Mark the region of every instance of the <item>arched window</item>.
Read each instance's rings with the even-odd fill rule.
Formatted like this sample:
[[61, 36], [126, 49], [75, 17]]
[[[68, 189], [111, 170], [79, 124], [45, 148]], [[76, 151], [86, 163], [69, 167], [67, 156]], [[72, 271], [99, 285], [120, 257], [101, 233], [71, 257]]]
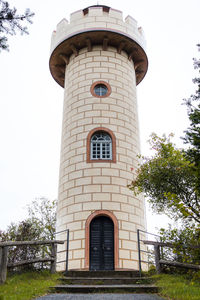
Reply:
[[103, 127], [98, 127], [100, 128], [95, 128], [89, 132], [87, 139], [87, 161], [88, 163], [97, 162], [108, 162], [115, 163], [116, 161], [116, 140], [115, 136], [111, 130]]
[[90, 146], [91, 147], [90, 152], [90, 159], [93, 160], [112, 160], [112, 140], [110, 136], [107, 132], [100, 131], [96, 131], [92, 136]]

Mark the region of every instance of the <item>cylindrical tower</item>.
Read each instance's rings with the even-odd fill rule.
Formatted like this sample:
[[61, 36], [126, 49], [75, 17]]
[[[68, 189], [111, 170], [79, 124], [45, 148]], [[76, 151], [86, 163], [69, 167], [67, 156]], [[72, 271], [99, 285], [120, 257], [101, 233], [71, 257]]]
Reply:
[[[64, 18], [57, 26], [57, 30], [53, 32], [51, 48], [50, 65], [51, 74], [54, 78], [64, 89], [64, 102], [59, 185], [59, 193], [57, 215], [57, 231], [70, 229], [69, 256], [69, 269], [111, 270], [116, 269], [138, 269], [137, 237], [136, 233], [137, 229], [145, 229], [145, 211], [143, 198], [134, 196], [127, 186], [132, 180], [137, 167], [137, 156], [139, 152], [139, 137], [137, 107], [136, 86], [143, 78], [147, 70], [147, 58], [145, 52], [145, 42], [142, 29], [137, 27], [137, 23], [130, 15], [123, 21], [122, 12], [106, 6], [95, 5], [71, 14], [70, 23]], [[65, 260], [65, 253], [59, 253], [59, 260]], [[56, 237], [64, 240], [66, 233], [61, 234]], [[65, 270], [65, 265], [60, 263], [59, 270]]]

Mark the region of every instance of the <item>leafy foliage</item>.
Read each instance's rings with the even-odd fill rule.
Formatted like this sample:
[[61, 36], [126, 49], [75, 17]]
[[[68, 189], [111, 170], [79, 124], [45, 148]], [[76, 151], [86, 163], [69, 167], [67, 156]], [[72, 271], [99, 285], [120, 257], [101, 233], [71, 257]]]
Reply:
[[[196, 187], [198, 191], [199, 194], [200, 192], [200, 77], [197, 77], [193, 79], [193, 83], [198, 86], [197, 87], [195, 94], [191, 95], [188, 99], [184, 99], [184, 103], [186, 104], [187, 108], [188, 115], [190, 123], [189, 127], [185, 132], [184, 142], [189, 145], [189, 149], [186, 152], [190, 160], [190, 161], [194, 162], [196, 166], [196, 170], [197, 182]], [[200, 59], [194, 59], [194, 67], [200, 74]], [[198, 45], [199, 49], [200, 52], [200, 45]]]
[[[192, 81], [198, 86], [195, 94], [184, 100], [184, 103], [187, 107], [187, 111], [190, 124], [189, 128], [185, 132], [184, 141], [187, 145], [187, 149], [178, 149], [171, 141], [172, 135], [159, 137], [155, 134], [152, 134], [150, 141], [151, 146], [155, 153], [154, 157], [142, 157], [136, 178], [129, 187], [136, 194], [142, 192], [148, 199], [154, 211], [158, 213], [163, 213], [176, 220], [182, 220], [183, 229], [174, 228], [160, 229], [161, 240], [164, 242], [170, 242], [176, 245], [174, 249], [163, 247], [161, 252], [163, 259], [172, 260], [185, 263], [200, 264], [200, 228], [200, 76]], [[194, 58], [194, 67], [200, 72], [200, 60]]]
[[50, 239], [48, 240], [54, 239], [55, 235], [56, 217], [56, 211], [57, 201], [55, 200], [52, 201], [46, 198], [41, 198], [34, 200], [28, 207], [29, 218], [32, 224], [33, 224], [38, 228], [40, 229], [40, 239]]
[[[29, 216], [27, 219], [16, 224], [13, 223], [8, 227], [6, 231], [0, 231], [0, 241], [14, 241], [47, 240], [51, 240], [54, 238], [56, 217], [56, 207], [57, 203], [56, 200], [52, 201], [46, 198], [38, 198], [32, 202], [32, 204], [28, 206], [28, 212]], [[18, 247], [9, 247], [9, 251], [8, 262], [13, 263], [22, 260], [33, 259], [39, 256], [41, 257], [45, 256], [45, 253], [49, 254], [49, 246], [20, 246]], [[33, 266], [29, 265], [22, 268], [29, 269]], [[39, 269], [40, 265], [38, 264], [34, 266]]]
[[[160, 213], [165, 213], [176, 220], [181, 219], [188, 222], [193, 220], [193, 223], [200, 224], [200, 77], [196, 77], [193, 81], [198, 86], [195, 94], [190, 96], [191, 97], [183, 102], [187, 105], [188, 117], [190, 121], [190, 126], [185, 132], [184, 142], [188, 145], [188, 149], [177, 149], [171, 141], [171, 135], [167, 138], [164, 134], [162, 137], [158, 137], [156, 134], [152, 134], [150, 143], [155, 152], [155, 156], [148, 158], [143, 157], [139, 167], [137, 177], [131, 184], [129, 188], [135, 192], [136, 194], [142, 192], [147, 196], [155, 212]], [[200, 60], [194, 58], [194, 67], [200, 72]]]
[[0, 50], [8, 50], [8, 46], [7, 42], [8, 40], [7, 35], [15, 35], [18, 30], [21, 34], [28, 34], [28, 32], [27, 27], [23, 25], [25, 21], [29, 23], [32, 23], [32, 18], [35, 14], [30, 11], [30, 9], [26, 9], [26, 11], [22, 14], [18, 14], [16, 8], [11, 8], [9, 7], [9, 3], [6, 1], [0, 0]]
[[200, 223], [200, 208], [199, 197], [196, 190], [196, 167], [194, 163], [189, 161], [186, 153], [182, 150], [176, 149], [169, 137], [164, 136], [161, 138], [154, 134], [153, 134], [150, 141], [152, 147], [155, 151], [155, 156], [152, 158], [143, 158], [140, 166], [138, 170], [137, 178], [133, 181], [129, 187], [132, 190], [137, 194], [138, 193], [143, 192], [151, 204], [154, 211], [158, 213], [164, 213], [176, 219], [191, 220]]
[[159, 233], [161, 237], [161, 241], [166, 242], [170, 242], [174, 244], [176, 248], [170, 249], [172, 248], [164, 248], [162, 252], [163, 258], [164, 259], [172, 260], [184, 263], [199, 264], [200, 264], [200, 228], [194, 226], [182, 228], [180, 229], [174, 228], [173, 230], [170, 225], [167, 230], [162, 228], [160, 229]]
[[[40, 229], [36, 226], [35, 225], [37, 224], [32, 224], [30, 220], [26, 220], [24, 221], [17, 223], [19, 224], [14, 224], [12, 223], [8, 228], [6, 232], [2, 232], [0, 235], [1, 239], [1, 241], [20, 241], [33, 240], [37, 240], [40, 235]], [[37, 254], [40, 252], [40, 248], [37, 246], [22, 246], [18, 247], [9, 247], [9, 250], [8, 263], [13, 263], [22, 260], [24, 260], [36, 258]], [[30, 265], [27, 267], [30, 268]]]

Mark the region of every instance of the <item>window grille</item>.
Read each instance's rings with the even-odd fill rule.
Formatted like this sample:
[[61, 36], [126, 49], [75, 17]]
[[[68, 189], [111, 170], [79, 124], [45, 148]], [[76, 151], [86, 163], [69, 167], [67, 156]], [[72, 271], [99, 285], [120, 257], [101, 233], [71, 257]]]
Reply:
[[107, 94], [108, 90], [108, 88], [103, 84], [98, 84], [94, 87], [94, 91], [97, 96], [105, 96]]
[[112, 160], [112, 140], [109, 134], [105, 132], [97, 132], [92, 136], [91, 141], [91, 159], [94, 160]]

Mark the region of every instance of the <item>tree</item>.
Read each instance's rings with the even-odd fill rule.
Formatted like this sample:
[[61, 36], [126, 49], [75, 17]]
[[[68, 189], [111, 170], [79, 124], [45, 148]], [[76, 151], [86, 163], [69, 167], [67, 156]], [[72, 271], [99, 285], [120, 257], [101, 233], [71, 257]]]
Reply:
[[[16, 241], [39, 240], [51, 240], [55, 238], [55, 231], [56, 213], [57, 201], [55, 200], [52, 201], [46, 198], [36, 198], [28, 207], [28, 218], [24, 220], [17, 223], [12, 223], [8, 227], [6, 231], [0, 231], [0, 241]], [[9, 247], [9, 254], [8, 258], [9, 262], [16, 262], [21, 260], [32, 259], [38, 256], [42, 256], [46, 253], [50, 254], [49, 247], [47, 246], [23, 246], [19, 247]], [[36, 268], [40, 267], [40, 265], [36, 263]], [[26, 266], [22, 268], [27, 268]], [[27, 267], [30, 268], [30, 265]]]
[[52, 201], [46, 198], [38, 198], [33, 201], [28, 207], [28, 211], [29, 217], [30, 222], [39, 228], [40, 228], [40, 239], [50, 239], [50, 240], [55, 238], [56, 215], [56, 213], [57, 201], [55, 200]]
[[155, 156], [150, 158], [142, 158], [142, 160], [135, 180], [133, 180], [129, 188], [135, 192], [135, 194], [142, 192], [148, 199], [154, 211], [158, 213], [164, 213], [176, 219], [188, 220], [192, 220], [197, 223], [200, 223], [200, 199], [196, 189], [197, 180], [196, 173], [196, 167], [194, 163], [188, 160], [187, 154], [182, 150], [176, 149], [170, 139], [171, 137], [167, 138], [164, 136], [161, 138], [153, 134], [150, 141], [151, 145], [155, 152]]
[[[187, 149], [177, 149], [171, 141], [171, 137], [167, 138], [164, 134], [161, 138], [154, 134], [152, 136], [150, 142], [155, 152], [155, 156], [150, 158], [145, 158], [143, 157], [139, 167], [136, 179], [128, 187], [136, 193], [143, 192], [145, 196], [147, 196], [155, 212], [160, 213], [165, 213], [172, 217], [186, 221], [192, 221], [197, 224], [200, 224], [200, 76], [192, 81], [199, 86], [198, 87], [194, 95], [191, 95], [189, 99], [184, 100], [187, 107], [188, 117], [190, 121], [190, 126], [185, 132], [184, 141], [188, 147]], [[200, 60], [194, 59], [194, 67], [200, 72]]]
[[[30, 219], [27, 219], [16, 224], [12, 223], [11, 224], [7, 229], [5, 232], [0, 232], [0, 240], [3, 241], [19, 241], [34, 240], [38, 240], [40, 236], [40, 229], [37, 225], [37, 224], [32, 223]], [[17, 262], [21, 260], [33, 259], [36, 258], [39, 253], [41, 253], [41, 247], [35, 246], [22, 246], [18, 247], [9, 247], [8, 263], [12, 263]], [[29, 265], [28, 267], [29, 269], [33, 266]], [[26, 265], [23, 269], [27, 269]]]
[[[185, 136], [183, 139], [186, 144], [189, 145], [189, 149], [186, 152], [190, 161], [194, 162], [196, 167], [197, 174], [197, 183], [196, 187], [199, 193], [200, 193], [200, 76], [193, 79], [194, 84], [197, 84], [197, 88], [194, 95], [191, 95], [188, 99], [184, 99], [184, 103], [186, 104], [190, 124], [189, 128], [185, 131]], [[200, 74], [200, 59], [194, 59], [194, 67]], [[198, 46], [200, 52], [200, 44], [196, 46]]]
[[[50, 200], [46, 198], [42, 197], [43, 198], [37, 198], [33, 200], [31, 204], [27, 206], [28, 213], [28, 217], [24, 220], [18, 223], [11, 223], [8, 228], [5, 232], [0, 231], [0, 241], [4, 241], [8, 240], [12, 241], [19, 240], [17, 241], [25, 240], [29, 240], [30, 238], [35, 239], [41, 240], [43, 239], [50, 240], [54, 239], [55, 235], [56, 214], [57, 202], [56, 200]], [[33, 229], [34, 234], [31, 234]]]
[[200, 231], [197, 227], [193, 226], [182, 228], [180, 229], [169, 226], [168, 229], [161, 228], [159, 231], [159, 235], [161, 236], [161, 241], [164, 242], [170, 242], [174, 244], [176, 248], [166, 248], [162, 249], [162, 255], [163, 255], [162, 259], [167, 260], [172, 260], [177, 261], [183, 263], [200, 264], [200, 250], [198, 247], [200, 244]]
[[31, 9], [26, 9], [26, 11], [22, 14], [18, 14], [16, 8], [10, 8], [8, 2], [1, 0], [0, 1], [0, 50], [8, 50], [8, 46], [7, 42], [8, 40], [7, 35], [15, 35], [17, 30], [18, 31], [22, 34], [28, 34], [27, 27], [23, 25], [24, 23], [25, 22], [32, 23], [32, 20], [31, 20], [34, 15], [35, 14], [29, 10]]

